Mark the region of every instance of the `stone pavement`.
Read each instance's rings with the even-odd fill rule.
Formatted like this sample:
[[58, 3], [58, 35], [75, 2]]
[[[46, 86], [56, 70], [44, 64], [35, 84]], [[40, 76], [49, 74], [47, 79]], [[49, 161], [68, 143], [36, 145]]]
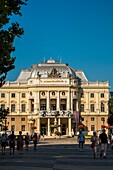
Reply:
[[51, 138], [49, 139], [47, 138], [43, 141], [42, 139], [39, 143], [37, 147], [37, 151], [33, 150], [33, 144], [31, 143], [28, 151], [24, 149], [23, 154], [19, 155], [16, 149], [15, 155], [9, 155], [9, 150], [7, 147], [6, 155], [2, 155], [0, 151], [0, 170], [76, 170], [101, 170], [99, 169], [106, 170], [113, 170], [113, 154], [110, 148], [110, 146], [108, 146], [107, 157], [106, 159], [100, 158], [98, 153], [98, 157], [97, 159], [93, 159], [92, 152], [89, 141], [86, 141], [84, 148], [84, 151], [82, 152], [79, 151], [77, 142], [76, 142], [75, 138], [65, 138], [57, 139]]

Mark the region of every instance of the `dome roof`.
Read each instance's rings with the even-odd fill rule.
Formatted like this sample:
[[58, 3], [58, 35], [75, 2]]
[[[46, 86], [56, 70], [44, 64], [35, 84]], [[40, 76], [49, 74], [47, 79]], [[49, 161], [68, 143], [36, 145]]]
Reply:
[[63, 64], [59, 62], [57, 62], [51, 59], [47, 60], [49, 61], [42, 63], [44, 64], [39, 64], [31, 66], [33, 67], [33, 68], [31, 72], [30, 78], [38, 78], [38, 77], [42, 78], [46, 77], [44, 78], [61, 78], [59, 77], [64, 78], [68, 77], [75, 78], [76, 78], [76, 74], [74, 70], [67, 65], [69, 64]]

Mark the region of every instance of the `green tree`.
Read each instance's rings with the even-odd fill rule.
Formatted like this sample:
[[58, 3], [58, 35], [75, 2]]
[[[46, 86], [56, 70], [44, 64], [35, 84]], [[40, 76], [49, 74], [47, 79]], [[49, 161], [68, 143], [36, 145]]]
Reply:
[[18, 15], [22, 16], [21, 9], [22, 5], [26, 5], [27, 0], [0, 0], [0, 87], [2, 87], [5, 82], [6, 77], [8, 72], [13, 69], [15, 68], [14, 63], [16, 58], [11, 56], [11, 53], [15, 51], [15, 46], [14, 48], [13, 43], [16, 37], [21, 37], [22, 34], [23, 36], [24, 31], [22, 27], [21, 29], [18, 22], [16, 22], [10, 23], [10, 19], [12, 15]]
[[109, 103], [109, 114], [113, 114], [113, 98], [110, 98]]
[[7, 125], [6, 127], [7, 120], [7, 116], [9, 113], [9, 108], [5, 109], [0, 108], [0, 122], [4, 122], [5, 124], [4, 131], [5, 129], [5, 133], [6, 135]]
[[110, 98], [109, 101], [109, 112], [108, 123], [109, 125], [113, 125], [113, 98]]

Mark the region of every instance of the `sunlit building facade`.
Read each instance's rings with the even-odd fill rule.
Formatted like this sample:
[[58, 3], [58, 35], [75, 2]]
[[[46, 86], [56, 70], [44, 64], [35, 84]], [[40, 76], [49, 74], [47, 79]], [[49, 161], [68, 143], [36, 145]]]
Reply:
[[[109, 87], [109, 82], [90, 82], [86, 77], [83, 71], [79, 70], [75, 70], [68, 65], [60, 62], [57, 62], [51, 59], [43, 63], [32, 65], [32, 67], [26, 70], [22, 70], [19, 75], [16, 81], [12, 82], [6, 82], [2, 88], [0, 88], [0, 107], [4, 109], [5, 108], [9, 108], [10, 112], [7, 118], [7, 124], [8, 130], [14, 130], [17, 135], [20, 130], [24, 134], [29, 131], [29, 134], [33, 134], [33, 132], [43, 132], [46, 136], [54, 135], [56, 128], [63, 135], [68, 135], [70, 136], [78, 131], [78, 126], [81, 122], [84, 126], [84, 130], [88, 130], [89, 133], [101, 129], [101, 125], [103, 124], [107, 125], [108, 113]], [[0, 127], [2, 131], [2, 123]]]

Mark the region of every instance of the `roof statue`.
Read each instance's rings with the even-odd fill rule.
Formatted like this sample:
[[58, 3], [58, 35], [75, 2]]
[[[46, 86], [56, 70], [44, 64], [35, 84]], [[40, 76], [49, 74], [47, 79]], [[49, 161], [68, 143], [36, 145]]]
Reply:
[[48, 74], [48, 77], [55, 78], [56, 78], [60, 77], [60, 73], [58, 73], [56, 68], [54, 66], [50, 74]]

